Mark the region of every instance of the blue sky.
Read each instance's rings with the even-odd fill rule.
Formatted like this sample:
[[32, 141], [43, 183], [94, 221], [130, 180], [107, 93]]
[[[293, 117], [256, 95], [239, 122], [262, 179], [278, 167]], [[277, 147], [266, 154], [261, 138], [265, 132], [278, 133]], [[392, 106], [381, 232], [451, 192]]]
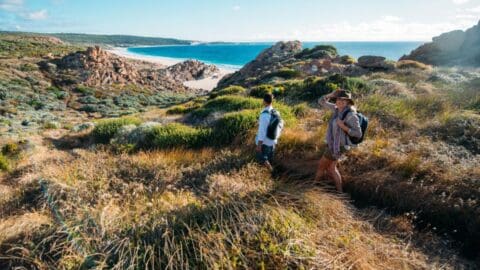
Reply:
[[269, 41], [298, 39], [304, 41], [391, 41], [406, 40], [423, 41], [441, 33], [457, 29], [465, 29], [478, 23], [480, 16], [480, 0], [405, 0], [399, 1], [377, 0], [205, 0], [134, 0], [0, 0], [0, 30], [12, 30], [42, 32], [65, 32], [107, 34], [124, 34], [179, 38], [192, 40], [211, 41]]

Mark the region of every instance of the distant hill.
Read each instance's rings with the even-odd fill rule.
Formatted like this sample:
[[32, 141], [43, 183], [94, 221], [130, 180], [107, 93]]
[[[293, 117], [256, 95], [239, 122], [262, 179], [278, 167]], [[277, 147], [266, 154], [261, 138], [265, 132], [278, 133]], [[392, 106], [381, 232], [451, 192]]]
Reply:
[[97, 44], [108, 45], [117, 47], [142, 46], [167, 45], [190, 45], [193, 41], [186, 40], [182, 40], [170, 38], [148, 37], [135, 36], [127, 35], [102, 35], [88, 34], [66, 33], [40, 33], [18, 32], [0, 32], [0, 33], [4, 33], [15, 34], [15, 33], [27, 35], [39, 35], [50, 36], [58, 38], [65, 42], [76, 44]]

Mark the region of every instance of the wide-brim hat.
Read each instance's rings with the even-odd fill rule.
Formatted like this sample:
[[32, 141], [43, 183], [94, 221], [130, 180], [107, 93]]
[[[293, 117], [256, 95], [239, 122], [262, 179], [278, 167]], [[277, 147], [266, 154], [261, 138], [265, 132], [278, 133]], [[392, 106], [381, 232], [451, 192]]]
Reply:
[[345, 90], [338, 90], [336, 94], [335, 95], [334, 100], [336, 101], [338, 99], [348, 100], [352, 106], [353, 104], [354, 106], [354, 100], [353, 102], [352, 96], [350, 92]]

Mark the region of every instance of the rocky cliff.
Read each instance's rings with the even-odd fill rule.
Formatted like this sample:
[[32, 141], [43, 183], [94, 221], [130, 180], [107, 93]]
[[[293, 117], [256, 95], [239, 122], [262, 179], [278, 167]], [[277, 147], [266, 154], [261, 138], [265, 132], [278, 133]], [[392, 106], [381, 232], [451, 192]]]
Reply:
[[480, 21], [479, 24], [465, 31], [459, 30], [449, 32], [433, 38], [431, 42], [423, 45], [413, 51], [408, 55], [403, 56], [400, 60], [414, 60], [428, 64], [440, 66], [473, 66], [477, 67], [480, 66]]
[[278, 42], [273, 46], [265, 50], [255, 59], [236, 72], [226, 76], [219, 82], [218, 87], [221, 88], [231, 85], [236, 85], [249, 86], [260, 83], [269, 83], [276, 80], [289, 79], [305, 76], [321, 76], [335, 74], [340, 74], [352, 76], [356, 76], [368, 73], [374, 71], [387, 71], [395, 69], [395, 63], [388, 61], [383, 57], [373, 56], [361, 56], [358, 61], [348, 55], [340, 56], [335, 47], [328, 45], [320, 45], [313, 48], [302, 49], [302, 43], [298, 41], [290, 41], [288, 42]]
[[158, 66], [155, 68], [143, 68], [134, 61], [119, 57], [104, 50], [98, 47], [90, 47], [85, 51], [80, 51], [70, 54], [58, 59], [52, 59], [46, 60], [40, 63], [41, 68], [58, 86], [67, 86], [80, 84], [93, 87], [108, 87], [112, 85], [125, 85], [132, 84], [154, 90], [168, 90], [176, 92], [185, 92], [190, 90], [183, 85], [183, 81], [200, 79], [206, 76], [210, 76], [219, 71], [215, 66], [205, 64], [198, 61], [186, 61], [167, 68]]

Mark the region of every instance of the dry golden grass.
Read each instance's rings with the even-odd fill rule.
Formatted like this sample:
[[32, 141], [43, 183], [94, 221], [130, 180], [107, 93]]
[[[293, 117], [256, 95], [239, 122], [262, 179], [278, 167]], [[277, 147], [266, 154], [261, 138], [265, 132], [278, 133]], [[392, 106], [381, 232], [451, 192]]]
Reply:
[[18, 216], [12, 216], [6, 219], [0, 220], [0, 245], [5, 242], [10, 242], [14, 240], [18, 240], [22, 238], [27, 238], [32, 235], [39, 231], [43, 227], [47, 227], [52, 225], [51, 217], [44, 213], [26, 213], [22, 215]]

